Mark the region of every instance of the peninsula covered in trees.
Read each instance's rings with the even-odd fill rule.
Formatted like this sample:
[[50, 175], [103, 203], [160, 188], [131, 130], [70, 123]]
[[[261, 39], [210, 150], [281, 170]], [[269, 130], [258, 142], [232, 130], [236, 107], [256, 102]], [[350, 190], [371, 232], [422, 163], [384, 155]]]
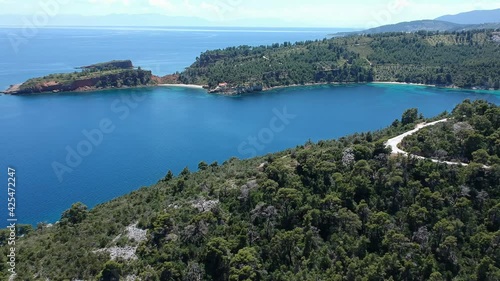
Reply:
[[500, 33], [493, 30], [477, 30], [475, 31], [441, 33], [437, 32], [391, 33], [360, 35], [304, 42], [276, 44], [256, 47], [244, 46], [208, 51], [200, 55], [194, 63], [179, 75], [180, 83], [207, 85], [215, 92], [235, 93], [256, 91], [280, 86], [301, 85], [319, 83], [343, 83], [390, 82], [413, 83], [462, 88], [500, 89]]
[[151, 71], [142, 70], [140, 67], [136, 69], [130, 60], [125, 60], [121, 61], [113, 61], [86, 66], [79, 67], [80, 71], [76, 71], [72, 73], [53, 74], [43, 77], [30, 79], [22, 84], [14, 85], [5, 91], [6, 94], [30, 94], [48, 92], [59, 92], [86, 91], [111, 88], [134, 87], [149, 85], [154, 85], [153, 78]]
[[[448, 119], [450, 123], [438, 128], [444, 132], [428, 140], [425, 131], [408, 141], [413, 148], [439, 144], [420, 151], [431, 156], [437, 150], [446, 149], [450, 158], [467, 157], [469, 166], [450, 165], [393, 154], [385, 145], [386, 140], [412, 129], [426, 120], [414, 109], [408, 110], [388, 128], [315, 143], [309, 142], [286, 151], [248, 160], [230, 159], [221, 164], [200, 162], [199, 171], [193, 172], [186, 168], [177, 177], [170, 171], [156, 184], [88, 210], [84, 204], [76, 203], [63, 213], [59, 222], [53, 225], [40, 223], [36, 228], [29, 226], [18, 227], [17, 280], [190, 280], [243, 281], [390, 280], [481, 280], [487, 281], [500, 280], [500, 144], [497, 137], [500, 132], [499, 106], [483, 101], [466, 101], [449, 113], [445, 113], [433, 120]], [[9, 231], [0, 231], [0, 278], [6, 280]], [[465, 146], [465, 151], [455, 150], [455, 141], [445, 145], [449, 139], [477, 144]], [[490, 167], [483, 167], [486, 160]]]

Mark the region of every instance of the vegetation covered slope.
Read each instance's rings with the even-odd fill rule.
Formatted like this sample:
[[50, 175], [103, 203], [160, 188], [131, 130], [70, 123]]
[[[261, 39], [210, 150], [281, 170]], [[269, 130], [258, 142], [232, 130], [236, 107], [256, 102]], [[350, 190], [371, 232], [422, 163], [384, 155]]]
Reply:
[[6, 93], [13, 94], [26, 94], [48, 92], [60, 92], [65, 91], [88, 90], [111, 88], [132, 87], [152, 84], [152, 72], [140, 69], [142, 68], [134, 69], [131, 61], [126, 60], [124, 61], [114, 61], [82, 67], [80, 72], [76, 71], [72, 73], [51, 74], [43, 77], [29, 79], [22, 84], [11, 87]]
[[500, 9], [495, 9], [493, 10], [479, 10], [471, 11], [454, 15], [450, 15], [442, 16], [436, 19], [437, 20], [447, 21], [462, 24], [473, 24], [492, 23], [496, 23], [500, 22]]
[[424, 128], [415, 134], [405, 138], [402, 143], [402, 147], [405, 151], [409, 151], [413, 154], [435, 159], [468, 163], [472, 161], [487, 165], [500, 164], [500, 108], [496, 106], [476, 101], [473, 103], [466, 101], [455, 109], [453, 113], [455, 118], [445, 123], [430, 127]]
[[[186, 169], [176, 178], [170, 172], [159, 183], [101, 205], [89, 211], [82, 204], [76, 204], [63, 214], [59, 223], [51, 227], [40, 224], [36, 230], [23, 229], [24, 237], [18, 237], [18, 280], [115, 280], [119, 277], [146, 280], [429, 280], [500, 280], [500, 165], [496, 164], [487, 170], [475, 162], [467, 167], [451, 166], [403, 157], [394, 157], [384, 146], [384, 140], [410, 129], [421, 120], [408, 113], [386, 130], [355, 135], [337, 140], [309, 143], [283, 152], [248, 160], [230, 159], [222, 165], [200, 163], [198, 172], [192, 173]], [[2, 246], [0, 274], [6, 274], [7, 231], [0, 235]], [[494, 106], [481, 102], [471, 104], [473, 112], [480, 112], [481, 108]]]
[[465, 27], [465, 25], [463, 25], [445, 21], [433, 20], [418, 20], [416, 21], [404, 22], [376, 27], [361, 31], [338, 33], [336, 35], [346, 35], [369, 34], [373, 34], [389, 32], [407, 32], [430, 31], [448, 31], [453, 32]]
[[260, 85], [264, 88], [278, 86], [312, 83], [392, 81], [418, 83], [466, 88], [478, 87], [500, 89], [500, 51], [498, 33], [491, 31], [469, 31], [468, 32], [438, 33], [419, 32], [415, 33], [390, 33], [361, 36], [355, 36], [314, 41], [299, 42], [294, 44], [288, 43], [257, 47], [243, 46], [204, 52], [195, 63], [181, 74], [180, 81], [186, 83], [208, 85], [213, 88], [224, 82], [232, 86], [249, 86]]
[[417, 32], [421, 31], [438, 32], [459, 32], [486, 29], [496, 29], [500, 28], [500, 19], [496, 19], [498, 21], [490, 23], [468, 24], [459, 24], [447, 21], [437, 20], [420, 20], [387, 25], [376, 27], [361, 31], [349, 32], [342, 32], [334, 34], [334, 36], [346, 36], [350, 35], [373, 34], [392, 32]]

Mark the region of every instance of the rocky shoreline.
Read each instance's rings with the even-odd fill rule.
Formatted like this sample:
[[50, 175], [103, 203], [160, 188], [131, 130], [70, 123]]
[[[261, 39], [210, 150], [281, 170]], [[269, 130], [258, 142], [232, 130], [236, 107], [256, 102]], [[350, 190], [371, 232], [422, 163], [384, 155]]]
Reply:
[[[68, 81], [57, 81], [57, 75], [64, 75], [69, 76], [73, 74], [61, 74], [51, 75], [41, 78], [30, 79], [24, 83], [11, 85], [8, 89], [0, 93], [8, 95], [22, 95], [46, 93], [77, 92], [89, 92], [110, 89], [120, 89], [146, 87], [178, 87], [198, 89], [204, 89], [210, 94], [233, 96], [293, 87], [325, 85], [370, 84], [386, 84], [409, 85], [455, 89], [464, 89], [451, 85], [436, 85], [418, 84], [389, 81], [375, 81], [367, 83], [347, 82], [343, 83], [335, 82], [327, 82], [296, 84], [267, 87], [257, 83], [245, 83], [242, 85], [236, 85], [223, 82], [213, 88], [207, 85], [190, 85], [180, 83], [180, 78], [178, 74], [172, 74], [161, 77], [153, 75], [151, 71], [143, 70], [140, 68], [134, 69], [130, 61], [113, 61], [111, 62], [98, 64], [91, 66], [82, 67], [81, 69], [94, 69], [94, 74], [88, 76], [82, 75], [80, 79], [76, 78]], [[478, 87], [463, 90], [485, 90], [496, 91], [493, 89], [489, 89]], [[108, 66], [116, 72], [109, 72]]]
[[9, 95], [21, 95], [45, 93], [74, 92], [84, 92], [116, 88], [137, 87], [153, 85], [156, 83], [154, 79], [151, 71], [134, 68], [130, 60], [113, 61], [86, 66], [77, 68], [82, 72], [53, 74], [42, 77], [30, 79], [23, 83], [11, 85], [10, 87], [1, 93]]
[[247, 93], [260, 92], [266, 89], [261, 85], [256, 85], [236, 86], [232, 87], [219, 85], [214, 89], [208, 91], [208, 93], [213, 94], [218, 94], [231, 96], [243, 94]]
[[471, 89], [460, 88], [455, 86], [433, 85], [385, 81], [376, 81], [368, 83], [358, 83], [354, 82], [338, 83], [328, 83], [324, 82], [320, 83], [311, 83], [287, 85], [270, 87], [265, 87], [260, 85], [225, 87], [218, 87], [211, 89], [206, 85], [198, 85], [178, 84], [174, 83], [170, 84], [159, 84], [153, 83], [149, 85], [112, 87], [94, 87], [90, 82], [88, 86], [84, 81], [77, 87], [73, 86], [47, 85], [40, 88], [24, 90], [20, 90], [20, 84], [11, 85], [6, 91], [0, 91], [1, 94], [12, 95], [21, 95], [34, 94], [51, 93], [74, 92], [90, 92], [111, 89], [124, 89], [131, 88], [154, 87], [175, 87], [206, 90], [210, 94], [229, 96], [234, 96], [253, 93], [270, 91], [272, 90], [299, 87], [327, 85], [343, 85], [366, 84], [383, 84], [398, 85], [417, 86], [432, 87], [448, 89], [477, 90], [493, 91], [498, 92], [498, 90], [475, 87]]
[[246, 86], [224, 87], [226, 88], [218, 87], [207, 92], [213, 94], [217, 94], [231, 96], [256, 92], [264, 92], [279, 89], [291, 88], [296, 87], [318, 86], [325, 85], [345, 85], [368, 84], [378, 84], [399, 85], [414, 86], [431, 87], [447, 89], [472, 90], [480, 90], [489, 91], [500, 92], [499, 90], [476, 87], [470, 89], [466, 88], [461, 88], [453, 85], [449, 86], [445, 85], [440, 85], [420, 84], [400, 82], [386, 81], [375, 81], [366, 83], [352, 82], [345, 82], [341, 83], [337, 82], [327, 83], [328, 82], [296, 84], [269, 87], [259, 86]]

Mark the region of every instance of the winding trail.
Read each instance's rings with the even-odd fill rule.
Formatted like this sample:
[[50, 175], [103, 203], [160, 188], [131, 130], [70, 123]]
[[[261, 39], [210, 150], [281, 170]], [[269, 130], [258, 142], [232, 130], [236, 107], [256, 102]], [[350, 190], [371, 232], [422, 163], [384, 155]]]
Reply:
[[[422, 123], [417, 125], [415, 129], [390, 139], [386, 142], [386, 146], [392, 148], [392, 153], [398, 155], [396, 154], [401, 154], [407, 156], [410, 154], [398, 148], [398, 146], [402, 141], [406, 137], [414, 134], [422, 129], [426, 127], [435, 125], [441, 123], [447, 122], [450, 119], [443, 119], [441, 120], [429, 123]], [[450, 165], [455, 165], [468, 166], [468, 164], [459, 162], [455, 162], [443, 161], [427, 158], [421, 156], [411, 155], [418, 159], [426, 160], [430, 160], [435, 163], [438, 163]], [[483, 167], [488, 168], [487, 165]]]

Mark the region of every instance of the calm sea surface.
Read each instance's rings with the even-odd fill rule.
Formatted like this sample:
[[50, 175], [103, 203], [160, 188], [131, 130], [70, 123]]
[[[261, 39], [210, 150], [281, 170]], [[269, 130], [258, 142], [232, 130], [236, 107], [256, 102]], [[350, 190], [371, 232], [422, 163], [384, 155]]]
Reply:
[[[390, 85], [351, 85], [339, 86], [297, 87], [238, 97], [226, 97], [209, 95], [200, 90], [164, 88], [114, 90], [90, 93], [25, 96], [0, 96], [0, 187], [4, 183], [5, 188], [0, 190], [0, 202], [4, 202], [4, 207], [0, 207], [0, 218], [7, 217], [7, 167], [14, 167], [17, 172], [16, 212], [20, 223], [55, 222], [72, 203], [80, 201], [91, 207], [144, 186], [151, 185], [164, 176], [169, 169], [177, 173], [187, 166], [194, 171], [200, 161], [222, 162], [230, 157], [246, 158], [278, 151], [304, 143], [310, 139], [314, 141], [335, 138], [356, 132], [379, 129], [387, 126], [407, 108], [416, 107], [428, 117], [450, 110], [464, 99], [485, 99], [500, 105], [500, 95], [496, 93], [437, 89], [428, 87]], [[137, 65], [161, 75], [179, 71], [190, 64], [204, 50], [244, 44], [259, 45], [277, 42], [319, 39], [336, 30], [316, 29], [243, 29], [151, 29], [43, 29], [15, 46], [11, 44], [13, 38], [24, 35], [20, 29], [0, 29], [0, 89], [32, 77], [57, 72], [73, 71], [74, 67], [116, 59], [131, 59]]]

